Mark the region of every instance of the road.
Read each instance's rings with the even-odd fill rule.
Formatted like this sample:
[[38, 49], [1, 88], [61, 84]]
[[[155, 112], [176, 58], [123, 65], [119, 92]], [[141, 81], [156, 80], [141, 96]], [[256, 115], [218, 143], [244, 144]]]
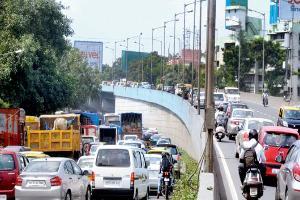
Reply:
[[[223, 171], [225, 177], [229, 180], [229, 184], [225, 184], [227, 188], [225, 188], [226, 191], [230, 191], [231, 197], [228, 197], [228, 199], [237, 200], [244, 199], [241, 192], [240, 187], [241, 184], [239, 179], [238, 168], [239, 163], [237, 158], [235, 158], [235, 145], [234, 141], [230, 141], [227, 137], [221, 142], [215, 142], [218, 150], [218, 146], [221, 152], [221, 154], [217, 149], [217, 157], [220, 163], [225, 162], [226, 165]], [[276, 123], [277, 119], [278, 108], [270, 107], [265, 107], [258, 101], [255, 102], [243, 101], [243, 103], [246, 103], [254, 112], [255, 117], [260, 117], [270, 119]], [[275, 199], [275, 180], [270, 180], [266, 183], [263, 197], [260, 199], [265, 200]]]

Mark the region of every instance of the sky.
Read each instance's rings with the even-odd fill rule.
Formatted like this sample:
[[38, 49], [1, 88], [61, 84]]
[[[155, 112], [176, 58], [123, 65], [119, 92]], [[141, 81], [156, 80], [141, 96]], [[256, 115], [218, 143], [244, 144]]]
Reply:
[[[68, 17], [72, 19], [72, 28], [74, 32], [73, 36], [69, 38], [72, 42], [76, 40], [101, 41], [104, 43], [104, 51], [103, 64], [111, 64], [114, 58], [114, 52], [109, 48], [114, 48], [114, 42], [124, 40], [129, 37], [133, 37], [142, 33], [141, 42], [141, 50], [147, 52], [151, 52], [151, 38], [152, 28], [163, 26], [164, 21], [173, 20], [175, 13], [183, 13], [184, 3], [192, 3], [194, 0], [56, 0], [68, 7], [64, 12]], [[217, 30], [217, 42], [221, 42], [224, 38], [230, 34], [230, 31], [225, 30], [225, 0], [217, 0], [217, 6], [216, 26]], [[269, 0], [249, 0], [249, 8], [265, 13], [269, 15]], [[173, 38], [169, 36], [174, 35], [174, 23], [167, 23], [166, 34], [166, 55], [173, 52]], [[179, 15], [176, 24], [176, 38], [179, 37], [181, 38], [176, 40], [176, 52], [179, 52], [179, 43], [183, 47], [183, 15]], [[186, 19], [186, 27], [192, 30], [194, 13], [188, 13]], [[138, 38], [129, 40], [129, 50], [138, 51]], [[207, 18], [207, 2], [203, 1], [203, 20], [202, 24], [205, 25]], [[163, 40], [163, 29], [159, 29], [154, 32], [154, 37], [158, 40]], [[206, 28], [202, 27], [202, 49], [205, 50], [206, 36]], [[196, 13], [196, 29], [199, 30], [199, 4], [197, 4]], [[154, 42], [154, 50], [160, 52], [161, 47], [159, 42]], [[124, 47], [117, 45], [117, 57], [119, 57]], [[186, 10], [193, 10], [193, 5], [189, 5]], [[248, 15], [256, 17], [261, 17], [254, 13]]]

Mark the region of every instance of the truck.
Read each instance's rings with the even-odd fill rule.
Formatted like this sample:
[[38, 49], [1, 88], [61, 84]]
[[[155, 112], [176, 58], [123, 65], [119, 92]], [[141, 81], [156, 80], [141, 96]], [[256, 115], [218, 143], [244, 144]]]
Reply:
[[80, 154], [80, 115], [76, 114], [62, 114], [60, 115], [42, 115], [39, 117], [40, 125], [40, 129], [34, 130], [27, 126], [27, 145], [34, 151], [41, 151], [46, 153], [51, 156], [62, 156], [60, 155], [76, 158], [78, 158]]
[[103, 142], [107, 145], [113, 145], [117, 144], [118, 138], [118, 132], [116, 127], [106, 126], [100, 126], [99, 131], [99, 142]]
[[142, 139], [143, 134], [142, 129], [142, 114], [140, 113], [136, 113], [130, 112], [132, 113], [122, 113], [120, 114], [121, 118], [122, 136], [123, 140], [124, 138], [124, 136], [129, 135], [138, 135], [136, 136], [140, 139]]
[[104, 123], [105, 125], [109, 125], [113, 124], [119, 126], [120, 126], [120, 114], [114, 113], [108, 113], [104, 114]]
[[97, 113], [85, 112], [80, 112], [76, 114], [80, 114], [80, 118], [81, 130], [80, 129], [81, 135], [90, 136], [94, 136], [98, 137], [99, 135], [99, 126], [101, 123], [101, 121], [98, 114]]
[[21, 108], [0, 108], [0, 146], [4, 147], [9, 146], [24, 146], [25, 142], [25, 128], [24, 130], [25, 124], [25, 110]]

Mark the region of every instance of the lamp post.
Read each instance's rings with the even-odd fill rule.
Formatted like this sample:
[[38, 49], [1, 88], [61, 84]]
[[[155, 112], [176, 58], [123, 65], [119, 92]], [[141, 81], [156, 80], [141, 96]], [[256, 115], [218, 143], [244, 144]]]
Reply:
[[[107, 46], [104, 48], [111, 50], [113, 55], [115, 54], [115, 50], [114, 49]], [[112, 60], [112, 70], [111, 68], [112, 72], [111, 75], [112, 81], [112, 83], [114, 79], [113, 78], [114, 74], [113, 73], [113, 58]]]
[[162, 75], [163, 63], [163, 41], [155, 39], [152, 40], [159, 42], [160, 42], [161, 46], [161, 64], [160, 77], [161, 75], [160, 81], [162, 79]]
[[[180, 52], [181, 48], [181, 38], [177, 37], [175, 40], [177, 39], [178, 41], [178, 52]], [[177, 73], [178, 79], [177, 77], [178, 81], [180, 79], [180, 75], [179, 66], [178, 67], [178, 72], [177, 70], [178, 75]], [[174, 56], [174, 60], [175, 60], [176, 54], [175, 52]], [[175, 37], [171, 35], [170, 37], [173, 38]]]
[[196, 21], [196, 2], [198, 1], [194, 0], [194, 9], [193, 26], [193, 46], [192, 44], [193, 48], [192, 61], [192, 76], [191, 83], [192, 87], [191, 98], [191, 105], [195, 104], [194, 103], [194, 76], [195, 60], [195, 39], [196, 23], [195, 25]]
[[[238, 75], [237, 80], [238, 88], [240, 91], [240, 75], [241, 59], [241, 38], [239, 35], [239, 48], [238, 63]], [[242, 29], [241, 25], [241, 21], [234, 20], [232, 19], [228, 19], [227, 17], [226, 21], [233, 21], [238, 23], [239, 30], [240, 34]]]
[[[120, 40], [122, 41], [115, 41], [114, 44], [115, 45], [114, 48], [115, 52], [114, 50], [114, 59], [116, 63], [116, 59], [117, 45], [118, 43], [122, 43], [126, 41], [124, 40]], [[112, 71], [113, 75], [112, 79], [113, 78], [114, 81], [115, 77], [114, 68], [112, 65]]]
[[161, 27], [152, 28], [152, 38], [151, 39], [152, 43], [151, 54], [150, 61], [151, 75], [151, 84], [153, 84], [153, 54], [152, 56], [153, 52], [153, 45], [154, 35], [154, 31], [158, 29], [164, 28], [164, 26], [159, 26]]
[[262, 55], [263, 53], [262, 61], [263, 59], [262, 64], [262, 69], [263, 67], [262, 74], [262, 80], [263, 86], [262, 84], [262, 89], [264, 92], [265, 82], [265, 39], [266, 23], [266, 19], [265, 14], [264, 12], [260, 12], [256, 10], [250, 9], [248, 9], [248, 10], [256, 13], [261, 15], [263, 18], [263, 42], [262, 46], [263, 50]]
[[139, 38], [139, 42], [137, 42], [135, 41], [134, 43], [139, 45], [139, 54], [141, 65], [142, 74], [141, 77], [141, 82], [143, 82], [144, 78], [144, 69], [143, 58], [143, 54], [141, 57], [141, 46], [144, 47], [144, 44], [141, 44], [140, 40]]

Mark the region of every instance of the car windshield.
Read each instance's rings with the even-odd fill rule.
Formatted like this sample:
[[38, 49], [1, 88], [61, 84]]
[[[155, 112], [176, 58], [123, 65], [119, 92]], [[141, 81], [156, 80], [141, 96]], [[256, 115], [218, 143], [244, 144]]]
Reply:
[[253, 112], [248, 110], [234, 110], [232, 116], [232, 117], [239, 118], [244, 118], [253, 117]]
[[125, 140], [136, 140], [136, 136], [127, 136], [126, 135]]
[[168, 149], [172, 155], [177, 155], [178, 153], [177, 148], [175, 147], [168, 147]]
[[239, 90], [237, 89], [227, 89], [224, 91], [228, 94], [239, 94]]
[[274, 126], [274, 123], [266, 121], [261, 122], [257, 120], [250, 120], [248, 123], [248, 127], [245, 129], [254, 129], [259, 130], [261, 127], [266, 126]]
[[168, 140], [160, 140], [159, 139], [158, 144], [170, 144], [170, 141]]
[[28, 166], [26, 167], [24, 171], [27, 172], [57, 172], [59, 168], [61, 162], [59, 161], [50, 161], [44, 160], [46, 161], [34, 161], [30, 162]]
[[130, 158], [128, 150], [124, 149], [102, 149], [98, 151], [98, 153], [96, 161], [96, 165], [100, 167], [129, 167], [130, 165]]
[[13, 156], [9, 154], [0, 154], [0, 171], [10, 171], [15, 169], [15, 166]]
[[161, 159], [161, 157], [149, 157], [145, 158], [150, 162], [150, 165], [160, 165]]
[[297, 139], [295, 135], [287, 134], [283, 134], [271, 132], [267, 132], [264, 139], [264, 142], [266, 145], [278, 147], [290, 147]]
[[93, 137], [82, 137], [82, 142], [83, 144], [88, 143], [94, 142]]
[[92, 145], [90, 149], [90, 153], [91, 155], [95, 155], [96, 151], [99, 146], [100, 145]]
[[89, 169], [93, 167], [93, 160], [95, 159], [91, 158], [82, 158], [84, 159], [80, 159], [78, 163], [79, 167], [82, 168], [89, 168]]
[[286, 110], [285, 113], [285, 118], [290, 119], [296, 119], [300, 120], [300, 110]]
[[126, 141], [123, 145], [133, 146], [134, 147], [141, 148], [142, 144], [141, 146], [141, 143], [126, 143]]
[[223, 94], [214, 94], [214, 100], [217, 101], [224, 101], [224, 97]]

